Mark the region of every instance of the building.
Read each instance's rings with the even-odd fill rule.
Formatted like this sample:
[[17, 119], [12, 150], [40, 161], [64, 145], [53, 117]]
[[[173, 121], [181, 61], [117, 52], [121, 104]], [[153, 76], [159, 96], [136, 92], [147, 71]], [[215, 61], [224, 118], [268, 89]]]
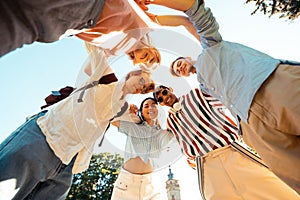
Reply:
[[173, 177], [174, 175], [171, 170], [171, 168], [169, 165], [169, 169], [168, 180], [166, 182], [166, 187], [168, 200], [181, 200], [180, 191], [180, 187], [178, 181], [179, 180], [173, 179]]

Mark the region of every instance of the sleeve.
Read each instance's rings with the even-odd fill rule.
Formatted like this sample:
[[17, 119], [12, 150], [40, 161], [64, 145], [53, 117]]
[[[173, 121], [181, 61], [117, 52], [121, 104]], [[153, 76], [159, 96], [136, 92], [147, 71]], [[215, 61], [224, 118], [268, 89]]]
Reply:
[[124, 121], [120, 121], [120, 123], [118, 131], [127, 135], [128, 136], [132, 137], [136, 137], [140, 138], [144, 137], [142, 133], [146, 133], [145, 128], [145, 127], [139, 124], [133, 123], [135, 122]]
[[161, 130], [160, 133], [160, 141], [161, 147], [164, 147], [170, 143], [174, 138], [174, 135], [170, 132], [172, 131], [165, 130]]
[[124, 121], [120, 121], [120, 123], [118, 131], [127, 135], [129, 135], [130, 132], [132, 132], [132, 122]]
[[195, 0], [195, 1], [194, 5], [188, 10], [184, 12], [189, 18], [191, 22], [193, 22], [194, 25], [197, 30], [199, 37], [200, 35], [201, 43], [202, 47], [205, 49], [209, 47], [213, 46], [221, 42], [222, 38], [219, 32], [218, 33], [219, 27], [219, 26], [210, 9], [209, 8], [205, 8], [204, 1], [203, 3], [199, 0]]
[[89, 52], [89, 58], [87, 65], [90, 69], [90, 76], [89, 80], [90, 82], [98, 80], [103, 76], [105, 75], [113, 72], [108, 63], [107, 58], [104, 51], [101, 49], [96, 47], [92, 47], [94, 48]]

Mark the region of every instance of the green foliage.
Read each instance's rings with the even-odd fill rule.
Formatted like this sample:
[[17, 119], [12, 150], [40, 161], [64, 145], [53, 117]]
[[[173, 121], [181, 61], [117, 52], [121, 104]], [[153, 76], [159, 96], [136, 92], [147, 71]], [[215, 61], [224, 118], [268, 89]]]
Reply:
[[88, 169], [81, 173], [73, 175], [73, 180], [72, 185], [66, 200], [95, 200], [93, 199], [102, 200], [110, 200], [113, 188], [113, 185], [118, 176], [120, 167], [123, 163], [124, 159], [118, 154], [113, 155], [107, 152], [96, 155], [93, 155]]
[[300, 13], [300, 0], [247, 0], [246, 3], [252, 2], [256, 2], [256, 9], [251, 13], [254, 14], [258, 11], [260, 11], [264, 13], [264, 14], [268, 14], [270, 17], [275, 14], [280, 14], [279, 18], [287, 18], [290, 20], [294, 20], [299, 17]]

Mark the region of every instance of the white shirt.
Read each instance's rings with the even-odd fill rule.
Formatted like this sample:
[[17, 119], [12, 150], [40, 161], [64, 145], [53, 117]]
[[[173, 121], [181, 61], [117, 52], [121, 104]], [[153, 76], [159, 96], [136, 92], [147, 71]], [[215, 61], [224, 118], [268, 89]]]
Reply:
[[[50, 107], [48, 112], [37, 120], [39, 126], [46, 137], [47, 142], [54, 152], [57, 157], [61, 159], [64, 164], [68, 164], [77, 153], [77, 156], [72, 171], [74, 173], [78, 173], [88, 168], [93, 151], [94, 144], [97, 139], [102, 136], [108, 125], [111, 118], [120, 111], [120, 109], [125, 102], [125, 100], [120, 100], [120, 98], [123, 94], [122, 90], [123, 84], [117, 84], [117, 81], [106, 85], [101, 84], [86, 90], [83, 97], [83, 102], [79, 103], [77, 101], [81, 91], [75, 92], [65, 99]], [[104, 75], [111, 73], [111, 70], [103, 53], [100, 51], [91, 56], [97, 56], [98, 59], [90, 59], [94, 61], [93, 66], [93, 74], [90, 78], [87, 83], [97, 80]]]

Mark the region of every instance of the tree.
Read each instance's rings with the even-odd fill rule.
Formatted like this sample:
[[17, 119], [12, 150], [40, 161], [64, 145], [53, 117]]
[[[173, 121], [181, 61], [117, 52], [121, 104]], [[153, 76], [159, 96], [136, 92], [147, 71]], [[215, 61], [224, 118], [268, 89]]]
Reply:
[[250, 14], [254, 14], [258, 11], [260, 11], [264, 13], [264, 14], [268, 14], [270, 17], [275, 14], [282, 14], [278, 17], [281, 18], [287, 18], [290, 20], [294, 20], [299, 17], [300, 13], [300, 0], [247, 0], [246, 3], [252, 2], [256, 2], [256, 9]]
[[101, 200], [110, 200], [113, 188], [113, 185], [119, 173], [119, 169], [123, 163], [124, 159], [118, 154], [113, 155], [107, 152], [105, 153], [101, 153], [97, 155], [93, 155], [88, 169], [81, 173], [73, 175], [73, 180], [72, 185], [66, 200], [80, 200], [78, 199], [90, 200], [94, 199]]

